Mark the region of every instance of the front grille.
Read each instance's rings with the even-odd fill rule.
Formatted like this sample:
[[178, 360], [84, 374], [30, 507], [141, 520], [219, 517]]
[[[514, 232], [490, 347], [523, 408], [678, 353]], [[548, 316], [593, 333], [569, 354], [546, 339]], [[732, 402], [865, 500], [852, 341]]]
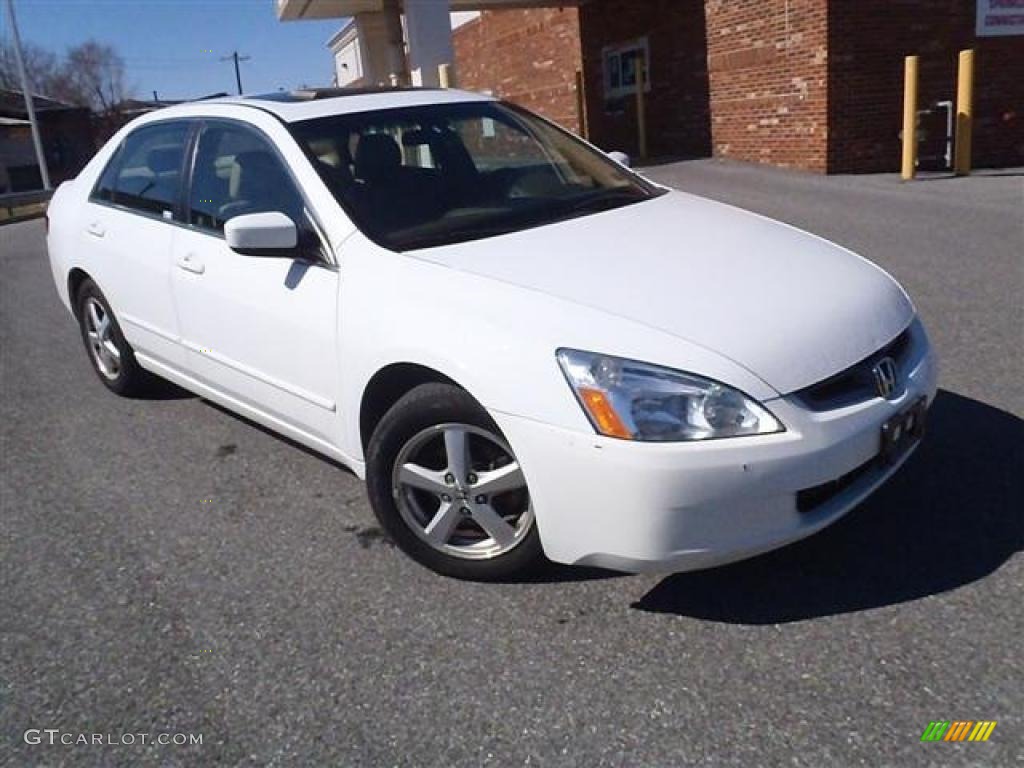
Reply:
[[895, 362], [901, 381], [905, 379], [907, 368], [906, 364], [910, 356], [912, 336], [910, 327], [890, 343], [868, 357], [848, 368], [822, 381], [800, 390], [794, 394], [805, 406], [815, 411], [825, 411], [865, 401], [877, 396], [872, 368], [882, 357], [891, 357]]
[[816, 486], [799, 491], [796, 498], [797, 510], [801, 513], [812, 512], [844, 491], [855, 483], [868, 472], [877, 466], [876, 459], [871, 459], [848, 473], [838, 478]]

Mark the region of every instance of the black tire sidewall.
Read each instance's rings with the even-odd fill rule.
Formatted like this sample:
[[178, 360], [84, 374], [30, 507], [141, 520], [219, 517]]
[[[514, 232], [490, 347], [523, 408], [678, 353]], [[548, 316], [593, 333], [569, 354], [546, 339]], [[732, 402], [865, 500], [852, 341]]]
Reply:
[[530, 531], [513, 550], [488, 560], [467, 560], [448, 555], [435, 549], [418, 537], [403, 520], [392, 494], [392, 480], [394, 464], [402, 447], [414, 436], [425, 429], [444, 423], [462, 423], [487, 430], [507, 442], [500, 430], [483, 407], [464, 390], [449, 384], [433, 383], [418, 386], [400, 399], [383, 417], [374, 432], [367, 451], [367, 484], [371, 505], [382, 526], [401, 549], [412, 558], [438, 573], [462, 579], [481, 581], [497, 581], [522, 576], [542, 560], [542, 551], [535, 518]]

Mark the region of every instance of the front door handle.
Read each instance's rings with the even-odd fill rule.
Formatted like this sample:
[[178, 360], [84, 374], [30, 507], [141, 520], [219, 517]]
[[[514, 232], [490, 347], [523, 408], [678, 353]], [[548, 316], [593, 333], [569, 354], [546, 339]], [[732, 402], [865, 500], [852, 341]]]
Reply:
[[183, 270], [197, 274], [203, 274], [205, 271], [205, 266], [196, 254], [192, 253], [188, 253], [177, 260], [177, 266]]
[[105, 229], [101, 222], [96, 221], [90, 223], [87, 227], [88, 234], [100, 238], [104, 237], [105, 233]]

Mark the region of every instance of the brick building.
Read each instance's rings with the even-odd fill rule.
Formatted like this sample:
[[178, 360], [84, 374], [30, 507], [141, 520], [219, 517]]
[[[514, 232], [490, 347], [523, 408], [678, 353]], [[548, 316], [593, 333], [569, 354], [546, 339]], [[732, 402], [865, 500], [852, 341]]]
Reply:
[[[978, 166], [1024, 166], [1024, 0], [631, 0], [590, 0], [575, 6], [486, 11], [452, 33], [456, 67], [461, 87], [489, 91], [536, 110], [576, 131], [585, 126], [591, 141], [605, 148], [637, 152], [635, 62], [643, 56], [650, 74], [646, 93], [649, 152], [655, 156], [721, 156], [829, 173], [891, 171], [898, 167], [904, 55], [920, 55], [922, 108], [956, 97], [956, 53], [963, 48], [976, 49], [975, 161]], [[1003, 36], [977, 35], [983, 4], [1020, 10], [1015, 27], [1004, 23]], [[930, 122], [931, 140], [944, 141], [944, 122]], [[576, 70], [583, 72], [584, 98], [577, 96]]]
[[582, 129], [576, 93], [576, 73], [582, 69], [579, 14], [575, 7], [525, 10], [486, 11], [455, 29], [452, 39], [459, 87], [471, 90], [488, 91], [542, 114], [577, 133]]

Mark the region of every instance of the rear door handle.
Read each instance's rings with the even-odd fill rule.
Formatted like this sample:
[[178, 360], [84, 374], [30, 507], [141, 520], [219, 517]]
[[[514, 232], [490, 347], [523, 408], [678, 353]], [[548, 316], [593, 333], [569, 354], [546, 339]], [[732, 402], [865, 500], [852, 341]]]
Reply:
[[90, 235], [101, 238], [105, 236], [105, 228], [100, 222], [96, 221], [97, 222], [91, 222], [87, 227], [87, 231]]
[[177, 266], [183, 270], [197, 274], [203, 274], [205, 271], [205, 266], [195, 253], [187, 253], [177, 261]]

